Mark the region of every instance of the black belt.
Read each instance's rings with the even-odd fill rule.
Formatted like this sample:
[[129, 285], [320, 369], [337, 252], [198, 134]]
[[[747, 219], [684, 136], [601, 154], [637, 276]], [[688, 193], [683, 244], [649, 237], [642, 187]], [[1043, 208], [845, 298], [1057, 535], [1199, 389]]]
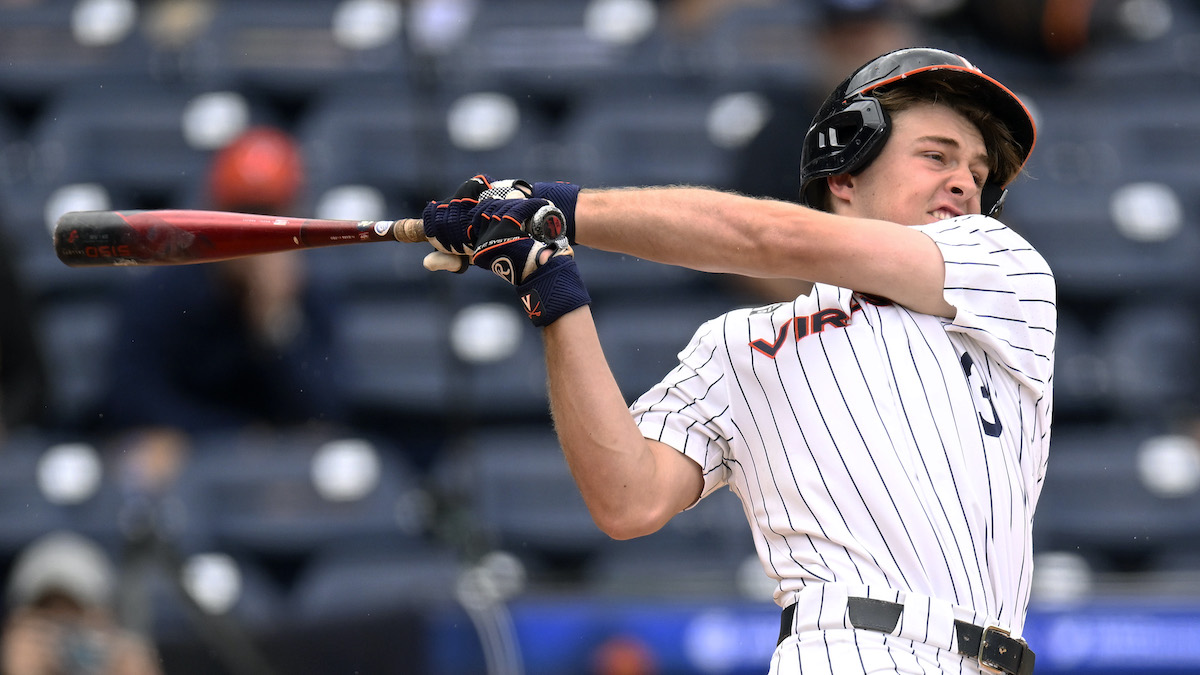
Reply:
[[[1007, 631], [996, 627], [980, 627], [967, 622], [954, 620], [958, 653], [978, 660], [982, 666], [1013, 675], [1032, 675], [1034, 667], [1035, 655], [1023, 639], [1011, 637]], [[898, 603], [866, 598], [851, 597], [846, 600], [850, 624], [855, 628], [892, 633], [898, 625], [904, 606]], [[795, 609], [794, 603], [782, 611], [779, 643], [791, 635]]]

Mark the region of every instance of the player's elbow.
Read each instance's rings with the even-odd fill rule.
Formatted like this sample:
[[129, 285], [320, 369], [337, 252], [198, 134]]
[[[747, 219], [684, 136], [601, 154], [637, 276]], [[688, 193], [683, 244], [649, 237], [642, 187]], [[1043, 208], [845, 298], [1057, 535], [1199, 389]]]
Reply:
[[626, 540], [633, 539], [651, 534], [657, 531], [662, 526], [651, 527], [636, 522], [594, 519], [599, 529], [612, 539], [617, 540]]
[[599, 529], [612, 539], [619, 540], [628, 540], [656, 533], [671, 517], [652, 509], [622, 508], [618, 509], [600, 510], [596, 509], [590, 510], [593, 520]]

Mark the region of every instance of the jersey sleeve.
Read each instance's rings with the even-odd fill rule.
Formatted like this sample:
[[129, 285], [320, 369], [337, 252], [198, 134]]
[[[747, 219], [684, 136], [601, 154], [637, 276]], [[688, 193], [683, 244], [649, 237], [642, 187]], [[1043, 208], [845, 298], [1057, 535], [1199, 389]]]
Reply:
[[1025, 240], [999, 221], [983, 216], [967, 216], [919, 227], [940, 247], [945, 263], [945, 299], [958, 310], [952, 324], [946, 328], [969, 336], [1000, 361], [1024, 384], [1040, 394], [1046, 391], [1053, 367], [1056, 324], [1056, 289], [1053, 274], [1043, 257]]
[[727, 482], [729, 473], [727, 458], [732, 428], [725, 367], [728, 361], [723, 345], [723, 323], [726, 317], [719, 317], [702, 324], [679, 356], [679, 363], [661, 381], [638, 398], [629, 409], [644, 437], [662, 442], [677, 449], [701, 466], [705, 483], [702, 495], [706, 495]]

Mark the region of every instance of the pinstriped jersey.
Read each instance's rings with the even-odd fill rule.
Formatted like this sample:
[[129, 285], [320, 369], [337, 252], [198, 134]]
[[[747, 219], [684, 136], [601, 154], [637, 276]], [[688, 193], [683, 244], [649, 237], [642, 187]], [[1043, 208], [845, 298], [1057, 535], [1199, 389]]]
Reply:
[[778, 583], [775, 601], [786, 607], [805, 586], [828, 583], [887, 588], [934, 597], [996, 619], [1020, 634], [1030, 593], [1032, 518], [1044, 476], [1049, 442], [1056, 314], [1054, 277], [1045, 261], [1024, 239], [996, 220], [975, 214], [917, 227], [937, 242], [945, 262], [945, 298], [958, 310], [953, 320], [913, 312], [889, 301], [822, 284], [792, 302], [732, 311], [701, 325], [667, 377], [630, 406], [643, 435], [679, 449], [703, 468], [705, 496], [726, 485], [742, 500], [763, 567]]

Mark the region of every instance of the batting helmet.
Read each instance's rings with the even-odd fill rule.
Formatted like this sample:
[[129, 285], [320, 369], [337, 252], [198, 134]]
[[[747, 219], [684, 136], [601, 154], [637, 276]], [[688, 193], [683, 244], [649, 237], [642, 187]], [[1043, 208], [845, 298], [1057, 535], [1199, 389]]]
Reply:
[[304, 179], [304, 169], [299, 146], [291, 136], [276, 128], [262, 126], [249, 128], [215, 156], [209, 174], [210, 197], [213, 207], [220, 210], [253, 211], [267, 213], [279, 213], [293, 209]]
[[[911, 48], [894, 51], [876, 58], [854, 72], [833, 91], [819, 109], [804, 139], [800, 170], [800, 198], [802, 203], [819, 208], [820, 180], [833, 175], [859, 172], [867, 167], [880, 152], [890, 132], [891, 121], [878, 99], [870, 94], [877, 89], [900, 82], [915, 83], [931, 79], [939, 79], [988, 107], [1008, 129], [1018, 146], [1017, 150], [1023, 167], [1035, 143], [1036, 129], [1030, 113], [1019, 99], [1003, 85], [983, 73], [963, 57], [941, 50], [929, 48]], [[1005, 184], [990, 183], [984, 186], [982, 212], [990, 215], [998, 213], [1006, 193]]]

